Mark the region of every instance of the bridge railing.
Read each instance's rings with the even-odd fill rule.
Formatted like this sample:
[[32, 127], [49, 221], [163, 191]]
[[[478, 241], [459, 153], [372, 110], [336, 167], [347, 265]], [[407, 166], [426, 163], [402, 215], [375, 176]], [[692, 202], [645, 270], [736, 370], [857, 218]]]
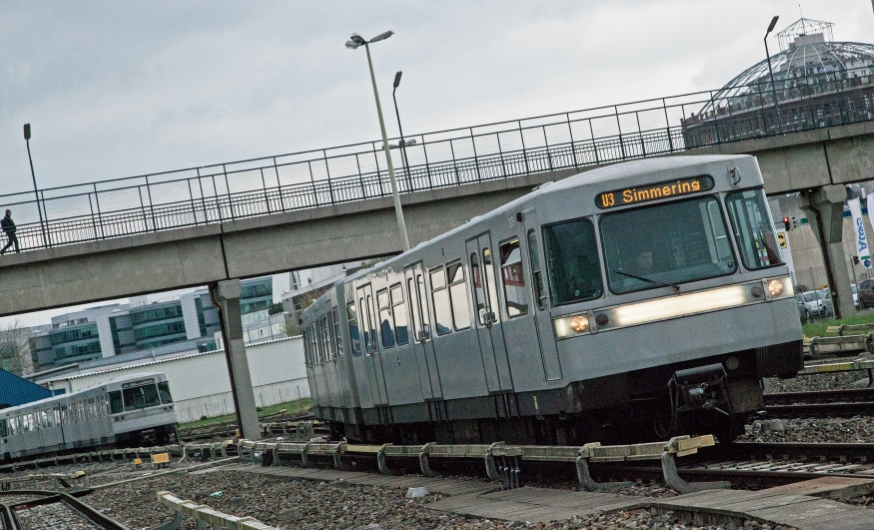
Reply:
[[[786, 79], [780, 89], [761, 82], [733, 92], [707, 91], [408, 136], [406, 147], [390, 149], [401, 194], [559, 170], [581, 168], [684, 151], [688, 149], [864, 121], [874, 120], [874, 77], [870, 68]], [[0, 210], [11, 208], [19, 224], [18, 238], [23, 251], [200, 225], [389, 196], [391, 191], [381, 142], [368, 142], [330, 148], [40, 190], [37, 201], [33, 192], [0, 195]], [[40, 226], [37, 208], [41, 209], [45, 222]]]

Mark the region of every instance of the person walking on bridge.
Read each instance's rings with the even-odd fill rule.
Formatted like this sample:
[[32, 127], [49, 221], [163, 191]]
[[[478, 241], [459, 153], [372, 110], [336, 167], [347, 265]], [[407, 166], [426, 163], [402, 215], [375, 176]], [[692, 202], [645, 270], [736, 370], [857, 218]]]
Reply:
[[16, 234], [17, 229], [11, 215], [11, 210], [7, 209], [5, 217], [0, 222], [0, 226], [5, 233], [8, 239], [8, 243], [0, 251], [1, 256], [9, 247], [14, 245], [15, 252], [19, 253], [19, 246]]

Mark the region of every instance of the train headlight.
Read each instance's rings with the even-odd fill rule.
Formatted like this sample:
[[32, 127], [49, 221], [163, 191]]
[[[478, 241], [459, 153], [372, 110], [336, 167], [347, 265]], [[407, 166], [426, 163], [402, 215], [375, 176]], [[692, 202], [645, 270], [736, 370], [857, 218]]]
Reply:
[[781, 295], [784, 291], [784, 287], [783, 282], [779, 280], [773, 279], [768, 284], [768, 290], [772, 297], [776, 297]]
[[581, 333], [587, 331], [589, 327], [588, 317], [584, 315], [577, 315], [569, 318], [569, 326], [573, 331], [577, 333]]
[[788, 276], [784, 277], [774, 278], [762, 280], [766, 290], [767, 298], [773, 300], [785, 298], [794, 296], [794, 289], [793, 289], [791, 277]]
[[557, 339], [569, 338], [576, 335], [590, 332], [591, 326], [588, 314], [579, 314], [566, 317], [558, 318], [554, 320], [554, 327]]

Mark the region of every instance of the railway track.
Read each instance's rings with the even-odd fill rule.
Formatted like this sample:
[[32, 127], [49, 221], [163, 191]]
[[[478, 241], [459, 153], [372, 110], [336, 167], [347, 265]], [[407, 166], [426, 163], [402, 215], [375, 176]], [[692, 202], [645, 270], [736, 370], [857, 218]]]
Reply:
[[4, 530], [127, 530], [127, 527], [108, 517], [102, 513], [72, 496], [64, 493], [30, 490], [0, 492], [0, 502], [2, 506]]
[[853, 389], [795, 392], [764, 394], [764, 400], [768, 417], [776, 418], [874, 415], [874, 389], [870, 388]]

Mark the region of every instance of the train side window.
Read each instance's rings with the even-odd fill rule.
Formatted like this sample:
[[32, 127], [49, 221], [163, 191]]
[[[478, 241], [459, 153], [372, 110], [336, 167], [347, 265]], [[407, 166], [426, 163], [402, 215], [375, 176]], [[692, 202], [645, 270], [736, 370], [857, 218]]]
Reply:
[[323, 363], [333, 359], [333, 354], [332, 342], [330, 339], [330, 330], [331, 326], [329, 322], [328, 315], [326, 314], [319, 319], [320, 334], [320, 349], [321, 353], [320, 362]]
[[429, 313], [427, 309], [427, 296], [424, 278], [423, 274], [417, 274], [417, 284], [419, 296], [419, 308], [421, 311], [419, 315], [422, 322], [422, 328], [426, 333], [426, 337], [430, 338], [430, 322]]
[[341, 324], [339, 316], [339, 311], [337, 307], [332, 308], [333, 329], [332, 338], [336, 354], [335, 358], [343, 356], [343, 343], [341, 337]]
[[24, 414], [22, 417], [22, 432], [29, 432], [32, 430], [31, 427], [31, 415], [29, 414]]
[[453, 317], [453, 323], [456, 331], [470, 328], [470, 316], [467, 292], [464, 276], [463, 268], [460, 260], [455, 261], [447, 264], [448, 277], [450, 286], [449, 291], [451, 302]]
[[541, 310], [545, 309], [545, 303], [546, 296], [543, 285], [542, 271], [540, 263], [539, 248], [537, 244], [536, 232], [532, 229], [527, 233], [530, 266], [532, 273], [532, 279], [533, 283], [532, 288], [537, 306]]
[[478, 252], [472, 252], [470, 256], [471, 278], [473, 282], [474, 290], [475, 311], [480, 325], [486, 325], [486, 299], [484, 281], [481, 268], [479, 264]]
[[110, 406], [110, 410], [112, 414], [122, 413], [124, 410], [122, 399], [121, 391], [109, 391]]
[[0, 437], [6, 437], [8, 436], [7, 425], [7, 421], [4, 419], [0, 419]]
[[54, 425], [52, 425], [47, 411], [43, 410], [44, 411], [40, 411], [40, 415], [41, 423], [43, 428], [50, 428]]
[[55, 408], [53, 411], [55, 423], [57, 426], [61, 426], [61, 417], [60, 412], [58, 408]]
[[442, 266], [438, 268], [430, 271], [430, 275], [435, 321], [438, 335], [444, 335], [452, 332], [452, 315], [448, 290], [446, 287], [445, 272]]
[[547, 270], [551, 298], [554, 305], [560, 305], [598, 298], [603, 294], [603, 286], [593, 223], [586, 219], [580, 219], [548, 226], [543, 229]]
[[167, 404], [174, 403], [170, 392], [169, 382], [165, 381], [157, 383], [158, 390], [159, 394], [162, 404]]
[[752, 270], [775, 266], [784, 263], [777, 245], [772, 221], [763, 190], [759, 189], [733, 193], [725, 197], [740, 254], [745, 267]]
[[396, 343], [402, 345], [409, 343], [409, 335], [406, 306], [405, 306], [401, 284], [396, 284], [390, 288], [390, 295], [392, 307], [392, 315], [394, 320]]
[[387, 288], [376, 292], [378, 311], [378, 315], [382, 344], [384, 348], [392, 348], [396, 345], [395, 341], [391, 309], [392, 311], [389, 295]]
[[347, 304], [347, 315], [352, 353], [353, 357], [361, 355], [361, 347], [360, 334], [358, 322], [356, 306], [354, 302]]
[[417, 328], [416, 326], [417, 312], [414, 293], [415, 293], [414, 281], [414, 277], [407, 278], [407, 298], [409, 301], [410, 306], [409, 315], [409, 328], [415, 336]]
[[518, 237], [500, 245], [501, 273], [507, 313], [510, 318], [528, 313], [528, 306], [525, 288], [524, 272], [522, 262], [520, 243]]

